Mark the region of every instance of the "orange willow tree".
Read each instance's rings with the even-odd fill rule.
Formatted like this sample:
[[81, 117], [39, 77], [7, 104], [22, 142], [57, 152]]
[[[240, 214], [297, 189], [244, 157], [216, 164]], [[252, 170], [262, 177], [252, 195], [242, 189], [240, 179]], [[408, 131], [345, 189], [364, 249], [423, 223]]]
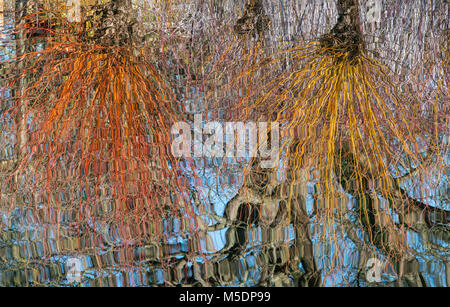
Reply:
[[[16, 20], [16, 31], [32, 42], [28, 50], [7, 61], [12, 68], [21, 67], [8, 82], [5, 87], [12, 88], [23, 86], [12, 98], [12, 105], [2, 116], [27, 119], [26, 126], [29, 136], [16, 144], [17, 152], [23, 153], [17, 163], [14, 174], [27, 179], [18, 181], [19, 189], [31, 189], [32, 194], [44, 196], [46, 206], [58, 208], [64, 203], [73, 203], [77, 208], [79, 221], [97, 219], [102, 214], [116, 222], [130, 222], [155, 221], [153, 232], [158, 233], [158, 221], [168, 214], [174, 216], [191, 215], [190, 196], [186, 191], [188, 182], [179, 163], [170, 152], [170, 137], [171, 125], [178, 121], [181, 111], [168, 82], [159, 71], [164, 62], [156, 63], [152, 56], [154, 47], [144, 43], [145, 38], [135, 18], [136, 13], [127, 6], [125, 1], [111, 1], [105, 4], [85, 7], [85, 19], [78, 23], [67, 23], [64, 7], [57, 7], [49, 11], [33, 7]], [[36, 41], [30, 34], [40, 33], [41, 45]]]
[[[335, 245], [339, 236], [335, 227], [338, 220], [343, 219], [348, 212], [348, 195], [356, 202], [360, 223], [367, 232], [370, 243], [397, 260], [407, 251], [406, 233], [404, 225], [395, 222], [394, 213], [399, 214], [401, 222], [412, 210], [426, 211], [426, 205], [410, 198], [400, 185], [398, 179], [406, 175], [413, 169], [420, 172], [425, 161], [433, 160], [443, 165], [438, 144], [438, 122], [423, 121], [420, 112], [420, 102], [412, 95], [395, 84], [395, 78], [389, 69], [367, 53], [360, 27], [358, 0], [337, 0], [337, 6], [339, 15], [337, 23], [331, 31], [318, 40], [295, 47], [283, 53], [281, 61], [289, 60], [294, 68], [265, 83], [258, 96], [246, 97], [240, 105], [250, 114], [260, 114], [267, 119], [280, 122], [285, 132], [285, 142], [279, 153], [285, 160], [291, 187], [290, 199], [295, 198], [293, 186], [301, 179], [297, 173], [303, 169], [311, 170], [319, 191], [315, 211], [320, 213], [321, 223], [324, 227], [324, 241]], [[279, 60], [267, 60], [262, 66], [279, 65]], [[255, 72], [251, 69], [244, 76]]]

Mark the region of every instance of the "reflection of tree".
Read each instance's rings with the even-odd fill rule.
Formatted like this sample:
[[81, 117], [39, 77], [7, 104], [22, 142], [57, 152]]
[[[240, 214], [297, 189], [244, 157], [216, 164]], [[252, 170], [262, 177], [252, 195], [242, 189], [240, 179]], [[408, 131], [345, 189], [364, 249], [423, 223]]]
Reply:
[[234, 27], [235, 31], [239, 34], [246, 34], [250, 33], [254, 36], [261, 36], [266, 30], [270, 21], [265, 14], [263, 7], [262, 0], [250, 0], [246, 5], [244, 13], [242, 17], [237, 20]]
[[[439, 217], [436, 223], [447, 222], [447, 211], [430, 207], [410, 197], [396, 179], [405, 169], [393, 161], [405, 159], [421, 166], [423, 157], [419, 151], [418, 140], [428, 138], [428, 152], [423, 155], [428, 159], [439, 151], [430, 131], [423, 125], [420, 132], [409, 121], [420, 120], [413, 106], [393, 84], [384, 68], [373, 59], [367, 56], [360, 28], [358, 1], [337, 1], [338, 21], [331, 31], [320, 39], [319, 47], [307, 45], [292, 49], [294, 64], [302, 68], [287, 72], [264, 88], [263, 97], [256, 100], [256, 106], [267, 107], [262, 112], [267, 112], [269, 118], [275, 118], [285, 124], [298, 139], [286, 149], [287, 159], [294, 160], [292, 177], [295, 183], [298, 179], [295, 169], [314, 167], [323, 199], [316, 209], [323, 214], [327, 227], [334, 228], [336, 216], [343, 215], [346, 209], [339, 202], [339, 186], [354, 197], [357, 203], [356, 212], [372, 246], [386, 253], [393, 262], [400, 264], [409, 258], [406, 247], [406, 230], [404, 221], [418, 216], [422, 212], [430, 228], [437, 224], [428, 218], [432, 212]], [[399, 215], [400, 223], [394, 221], [393, 212]], [[394, 157], [395, 150], [401, 152], [401, 158]], [[335, 233], [330, 231], [331, 240], [336, 240]], [[395, 142], [401, 146], [390, 147]], [[254, 104], [247, 108], [254, 109]]]
[[[324, 264], [330, 251], [317, 245], [336, 247], [337, 242], [351, 241], [356, 247], [358, 275], [349, 277], [348, 284], [363, 284], [366, 261], [374, 255], [382, 257], [397, 253], [392, 264], [401, 275], [401, 285], [426, 285], [419, 270], [417, 258], [422, 256], [410, 251], [406, 255], [395, 250], [405, 231], [415, 231], [438, 255], [443, 248], [439, 238], [448, 243], [448, 212], [431, 206], [423, 199], [410, 193], [403, 183], [423, 171], [419, 168], [404, 166], [412, 175], [403, 181], [390, 176], [381, 183], [368, 176], [361, 176], [361, 184], [353, 174], [357, 166], [362, 174], [371, 174], [371, 159], [342, 145], [336, 153], [343, 159], [334, 171], [339, 174], [339, 191], [334, 194], [344, 203], [350, 195], [356, 206], [333, 219], [337, 234], [342, 227], [342, 235], [331, 236], [319, 227], [324, 221], [320, 205], [324, 192], [317, 184], [315, 193], [307, 190], [311, 172], [305, 166], [295, 169], [296, 161], [288, 161], [283, 181], [277, 180], [277, 171], [260, 169], [258, 160], [245, 170], [244, 184], [237, 189], [237, 194], [226, 203], [223, 215], [216, 214], [214, 205], [205, 205], [201, 193], [191, 193], [197, 205], [193, 210], [197, 216], [182, 216], [156, 221], [149, 219], [135, 223], [131, 214], [127, 223], [120, 223], [105, 216], [96, 220], [85, 219], [81, 224], [77, 219], [77, 207], [72, 205], [36, 210], [35, 204], [42, 206], [45, 202], [39, 196], [12, 214], [13, 225], [33, 225], [37, 230], [27, 231], [20, 227], [3, 233], [2, 242], [9, 242], [16, 236], [27, 242], [21, 247], [2, 245], [0, 255], [4, 263], [15, 268], [18, 275], [28, 272], [30, 265], [47, 269], [50, 273], [17, 278], [12, 278], [9, 271], [6, 279], [20, 285], [25, 280], [40, 282], [61, 282], [64, 278], [61, 255], [80, 254], [91, 261], [92, 277], [85, 277], [102, 286], [116, 283], [100, 276], [104, 273], [121, 275], [125, 284], [133, 284], [132, 278], [127, 277], [130, 272], [137, 274], [144, 284], [191, 285], [213, 286], [222, 285], [279, 285], [318, 286], [326, 283], [331, 268]], [[178, 88], [173, 89], [181, 98], [190, 97], [185, 93], [193, 86], [206, 97], [215, 97], [216, 107], [232, 113], [227, 107], [246, 95], [251, 96], [261, 88], [260, 79], [270, 80], [295, 66], [284, 53], [281, 67], [273, 70], [264, 65], [262, 74], [255, 67], [262, 56], [273, 53], [279, 40], [292, 44], [300, 41], [294, 36], [308, 37], [315, 32], [328, 55], [352, 46], [347, 59], [354, 59], [364, 48], [368, 52], [376, 51], [382, 61], [391, 65], [387, 48], [371, 48], [376, 40], [358, 29], [367, 27], [363, 13], [361, 23], [356, 1], [339, 0], [335, 3], [324, 1], [252, 1], [240, 2], [243, 11], [239, 12], [226, 1], [186, 2], [182, 4], [197, 9], [186, 13], [159, 12], [171, 27], [161, 23], [161, 31], [183, 34], [165, 37], [164, 45], [170, 52], [161, 51], [161, 58], [170, 54], [173, 65], [157, 64], [176, 76]], [[127, 41], [127, 32], [116, 34], [105, 27], [93, 34], [93, 39], [120, 45]], [[378, 206], [380, 201], [373, 191], [390, 190], [390, 199], [399, 217], [396, 221]], [[109, 211], [108, 181], [102, 177], [102, 197], [97, 199], [92, 211], [101, 214]], [[395, 48], [408, 45], [397, 34], [384, 40], [396, 40]], [[218, 247], [213, 234], [223, 233], [223, 247]], [[315, 212], [308, 212], [307, 203], [311, 196], [316, 207]], [[119, 15], [106, 23], [119, 23], [128, 21]], [[396, 76], [403, 76], [405, 68], [395, 64]], [[338, 252], [346, 253], [350, 244], [344, 242]], [[215, 168], [214, 162], [206, 161], [204, 169]], [[431, 159], [426, 165], [432, 168], [439, 164]], [[228, 177], [228, 169], [223, 169], [218, 176]], [[383, 26], [397, 32], [383, 20]], [[61, 202], [56, 198], [51, 198], [53, 205]], [[231, 15], [234, 22], [226, 27]], [[445, 80], [440, 91], [445, 94]], [[273, 23], [269, 32], [268, 19]], [[393, 6], [393, 11], [403, 10]], [[197, 228], [192, 235], [192, 225]], [[338, 20], [330, 30], [334, 19]], [[194, 97], [196, 103], [202, 98]]]

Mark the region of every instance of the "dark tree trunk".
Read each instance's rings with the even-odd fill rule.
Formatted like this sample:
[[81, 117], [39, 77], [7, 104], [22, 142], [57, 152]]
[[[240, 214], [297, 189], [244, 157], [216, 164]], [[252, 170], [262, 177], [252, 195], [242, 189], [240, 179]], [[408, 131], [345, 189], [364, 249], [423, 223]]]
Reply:
[[269, 25], [270, 21], [266, 14], [264, 13], [264, 9], [262, 0], [249, 0], [245, 6], [245, 10], [243, 16], [238, 19], [234, 27], [235, 32], [240, 35], [249, 34], [255, 37], [260, 38]]
[[335, 52], [344, 53], [348, 53], [347, 58], [351, 60], [358, 55], [364, 50], [363, 38], [361, 28], [358, 0], [336, 0], [337, 8], [339, 16], [336, 24], [333, 28], [330, 33], [325, 35], [322, 39], [322, 43], [325, 48], [333, 49]]

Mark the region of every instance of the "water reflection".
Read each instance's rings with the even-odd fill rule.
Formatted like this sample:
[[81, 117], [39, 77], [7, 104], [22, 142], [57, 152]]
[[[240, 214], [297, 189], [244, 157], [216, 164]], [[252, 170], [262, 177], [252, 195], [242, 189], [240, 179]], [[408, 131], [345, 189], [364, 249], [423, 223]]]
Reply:
[[[394, 263], [389, 263], [383, 270], [381, 283], [367, 283], [367, 261], [374, 256], [373, 248], [367, 242], [367, 234], [356, 218], [356, 210], [351, 210], [336, 226], [338, 230], [337, 242], [328, 241], [330, 237], [324, 236], [319, 217], [309, 208], [306, 200], [299, 199], [289, 213], [285, 202], [264, 200], [266, 206], [272, 205], [271, 214], [261, 214], [263, 205], [254, 205], [241, 201], [235, 196], [230, 198], [221, 211], [217, 203], [213, 213], [204, 213], [204, 220], [209, 222], [199, 226], [197, 231], [191, 232], [188, 219], [169, 219], [160, 222], [161, 234], [150, 235], [139, 242], [131, 240], [137, 229], [153, 229], [155, 225], [125, 225], [115, 225], [105, 222], [88, 223], [79, 226], [70, 211], [61, 209], [57, 212], [38, 212], [31, 206], [19, 206], [10, 212], [2, 210], [2, 229], [0, 243], [0, 286], [58, 285], [109, 286], [176, 286], [180, 285], [199, 286], [317, 286], [321, 285], [370, 286], [447, 286], [449, 277], [448, 265], [449, 247], [449, 234], [447, 226], [422, 227], [419, 231], [408, 231], [408, 242], [411, 248], [411, 255]], [[70, 284], [67, 278], [69, 257], [79, 259], [82, 265], [81, 281]], [[60, 224], [48, 223], [48, 216], [60, 216]], [[314, 199], [313, 189], [303, 186], [308, 192], [308, 199]], [[336, 257], [336, 248], [340, 253], [338, 265], [329, 257]]]
[[[396, 216], [396, 223], [408, 226], [407, 235], [408, 251], [402, 256], [391, 260], [380, 245], [369, 239], [368, 223], [361, 222], [358, 201], [349, 195], [342, 198], [348, 209], [345, 215], [337, 217], [332, 229], [322, 227], [326, 221], [314, 208], [320, 198], [313, 182], [308, 182], [306, 174], [296, 177], [305, 179], [293, 186], [295, 198], [293, 202], [286, 201], [292, 184], [260, 179], [268, 174], [255, 172], [249, 175], [256, 182], [263, 182], [265, 187], [243, 187], [241, 178], [232, 178], [232, 172], [218, 172], [213, 160], [202, 164], [204, 190], [211, 208], [205, 208], [193, 202], [196, 220], [188, 216], [155, 221], [114, 223], [107, 218], [108, 206], [106, 201], [98, 207], [99, 219], [78, 222], [76, 206], [65, 203], [72, 197], [60, 195], [62, 203], [58, 206], [46, 207], [43, 201], [36, 198], [29, 200], [22, 195], [1, 194], [0, 269], [0, 286], [56, 285], [61, 286], [327, 286], [450, 286], [449, 216], [430, 207], [412, 211], [402, 217]], [[300, 36], [324, 32], [327, 24], [333, 24], [334, 8], [326, 1], [307, 2], [299, 1], [279, 2], [287, 6], [283, 13], [270, 16], [274, 30], [266, 43], [270, 45], [277, 41], [292, 42], [294, 32]], [[396, 27], [393, 21], [399, 19], [394, 15], [383, 21], [384, 32], [366, 38], [372, 46], [381, 38], [392, 44], [393, 48], [377, 48], [378, 53], [387, 64], [391, 64], [387, 53], [407, 53], [400, 46], [411, 48], [410, 66], [415, 67], [414, 60], [424, 54], [421, 44], [401, 41], [401, 27]], [[192, 112], [205, 110], [200, 103], [206, 95], [196, 87], [189, 87], [182, 99], [193, 105]], [[368, 282], [369, 260], [375, 258], [383, 263], [380, 282]], [[73, 257], [81, 262], [81, 280], [73, 283], [68, 278], [68, 261]], [[239, 15], [228, 3], [224, 13], [243, 23], [251, 14]], [[448, 191], [439, 186], [443, 207], [448, 206]], [[296, 14], [312, 16], [312, 22], [300, 21]], [[260, 20], [255, 36], [260, 36], [265, 24]], [[400, 16], [408, 15], [407, 6], [400, 5]], [[267, 11], [281, 11], [273, 1]], [[227, 97], [231, 94], [217, 92], [219, 98]], [[4, 158], [11, 156], [12, 148], [8, 148]], [[400, 71], [402, 67], [392, 64], [393, 70]], [[417, 24], [417, 18], [411, 21], [411, 29]], [[391, 236], [396, 235], [387, 231], [381, 235]], [[225, 113], [222, 109], [219, 118], [223, 119]], [[237, 167], [234, 171], [239, 174], [241, 170]], [[375, 31], [383, 32], [379, 26]], [[239, 3], [244, 8], [244, 0]], [[243, 61], [250, 61], [248, 56]]]

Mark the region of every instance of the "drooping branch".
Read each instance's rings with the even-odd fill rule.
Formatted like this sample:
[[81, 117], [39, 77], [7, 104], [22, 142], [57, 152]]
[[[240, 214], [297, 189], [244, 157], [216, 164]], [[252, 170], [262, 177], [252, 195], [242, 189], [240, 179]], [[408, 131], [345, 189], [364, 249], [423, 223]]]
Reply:
[[[395, 178], [390, 177], [387, 183], [390, 187], [381, 187], [379, 183], [373, 181], [366, 177], [363, 181], [364, 188], [363, 189], [364, 197], [359, 197], [359, 201], [363, 201], [367, 202], [366, 207], [368, 208], [365, 220], [367, 228], [370, 232], [375, 233], [380, 231], [379, 227], [374, 223], [375, 216], [379, 214], [378, 209], [372, 204], [377, 200], [373, 198], [377, 195], [377, 192], [387, 188], [390, 191], [391, 199], [388, 200], [396, 204], [393, 207], [399, 215], [401, 224], [405, 226], [414, 228], [414, 226], [420, 224], [425, 225], [429, 228], [439, 225], [445, 226], [449, 224], [450, 212], [446, 210], [432, 207], [420, 201], [409, 196], [407, 192], [399, 184]], [[357, 184], [353, 175], [357, 163], [363, 170], [363, 172], [369, 174], [370, 165], [368, 160], [363, 157], [357, 157], [351, 153], [347, 147], [348, 152], [341, 155], [344, 157], [342, 167], [337, 170], [341, 185], [347, 192], [353, 195], [358, 195], [356, 188]]]

